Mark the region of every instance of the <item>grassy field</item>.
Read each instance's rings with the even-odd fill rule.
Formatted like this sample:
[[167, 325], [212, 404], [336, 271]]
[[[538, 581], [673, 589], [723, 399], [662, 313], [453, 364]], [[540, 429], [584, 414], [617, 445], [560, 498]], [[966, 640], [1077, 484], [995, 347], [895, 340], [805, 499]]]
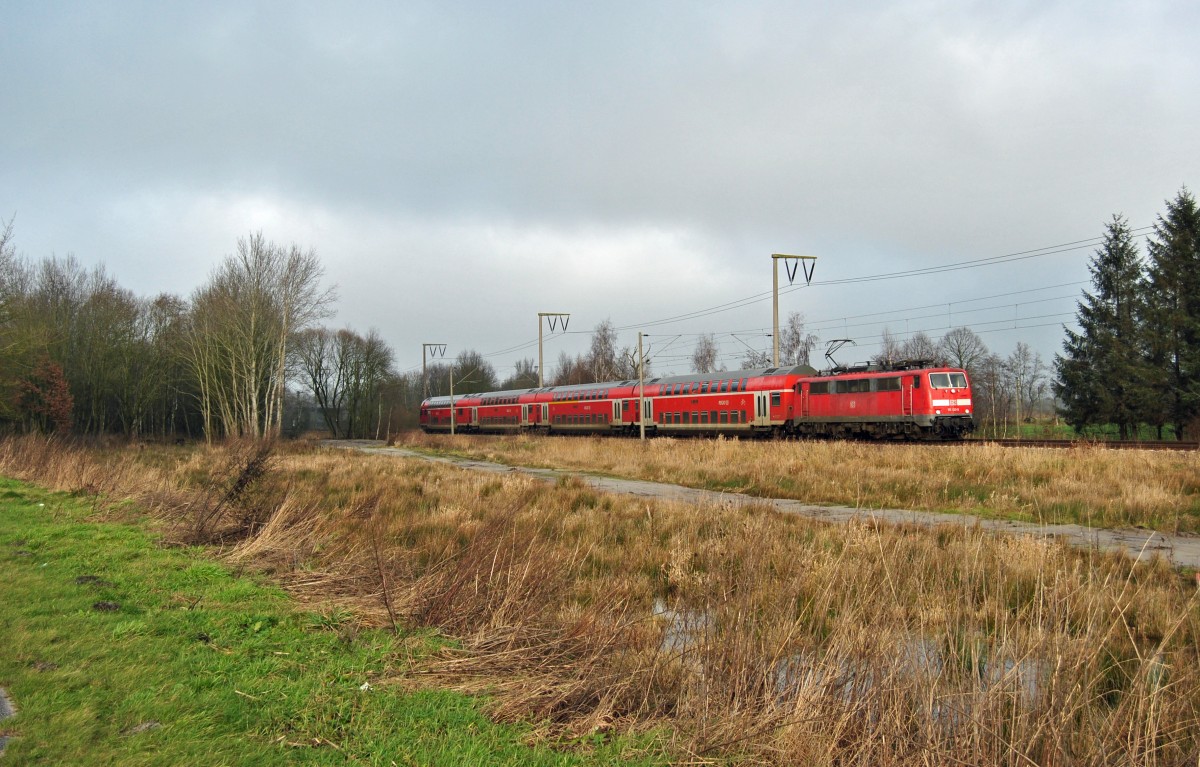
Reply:
[[427, 632], [397, 632], [361, 628], [347, 609], [331, 604], [317, 611], [300, 611], [281, 591], [234, 572], [194, 548], [162, 548], [126, 510], [125, 521], [99, 521], [92, 513], [93, 499], [67, 496], [0, 479], [0, 683], [16, 701], [19, 717], [0, 723], [0, 734], [14, 735], [0, 763], [63, 765], [282, 765], [286, 764], [443, 765], [595, 765], [625, 763], [621, 757], [636, 757], [630, 742], [608, 742], [576, 755], [523, 745], [530, 728], [495, 725], [484, 715], [478, 702], [461, 694], [429, 690], [405, 692], [385, 683], [442, 645]]
[[[166, 539], [203, 545], [226, 566], [272, 579], [305, 611], [338, 627], [302, 629], [328, 638], [350, 630], [404, 644], [431, 631], [448, 642], [435, 650], [382, 654], [374, 691], [485, 693], [490, 720], [518, 725], [528, 741], [600, 745], [617, 754], [612, 734], [657, 732], [672, 761], [691, 763], [861, 765], [955, 764], [1156, 765], [1195, 764], [1200, 756], [1200, 607], [1194, 574], [1177, 572], [1160, 560], [1139, 566], [1123, 556], [1073, 550], [1046, 540], [989, 535], [977, 529], [826, 525], [757, 508], [699, 507], [604, 495], [574, 480], [548, 484], [517, 475], [488, 476], [420, 461], [290, 446], [271, 452], [249, 446], [86, 450], [37, 440], [0, 442], [0, 472], [81, 494], [84, 506], [111, 518], [132, 504], [152, 515]], [[249, 643], [263, 628], [256, 607], [217, 631], [228, 649], [236, 625]], [[122, 618], [192, 613], [188, 589], [162, 587], [161, 603], [180, 606]], [[136, 708], [110, 728], [118, 733], [164, 714]], [[85, 594], [65, 613], [108, 620], [87, 606], [109, 594]], [[27, 652], [6, 681], [31, 678], [41, 658]], [[279, 696], [277, 679], [256, 687], [232, 686], [263, 701]], [[107, 576], [91, 563], [54, 576], [69, 591], [78, 573]], [[724, 445], [661, 442], [653, 450], [725, 450]], [[278, 729], [252, 725], [261, 746], [273, 745]], [[197, 706], [201, 718], [242, 696], [226, 693], [221, 702]], [[153, 701], [176, 688], [162, 681], [144, 686]], [[315, 725], [300, 737], [347, 743]], [[345, 694], [354, 696], [366, 672], [351, 675]], [[10, 681], [19, 703], [33, 684]], [[273, 722], [310, 716], [304, 705]], [[136, 641], [159, 633], [154, 628], [130, 632]], [[347, 702], [331, 711], [358, 720]]]
[[823, 504], [956, 512], [1045, 523], [1067, 522], [1102, 527], [1142, 527], [1169, 532], [1200, 532], [1200, 453], [1103, 450], [1098, 448], [1052, 449], [1021, 449], [966, 444], [935, 446], [836, 441], [786, 441], [659, 439], [645, 441], [593, 437], [546, 438], [532, 437], [426, 435], [412, 431], [396, 439], [399, 446], [473, 457], [514, 465], [567, 468], [619, 476]]

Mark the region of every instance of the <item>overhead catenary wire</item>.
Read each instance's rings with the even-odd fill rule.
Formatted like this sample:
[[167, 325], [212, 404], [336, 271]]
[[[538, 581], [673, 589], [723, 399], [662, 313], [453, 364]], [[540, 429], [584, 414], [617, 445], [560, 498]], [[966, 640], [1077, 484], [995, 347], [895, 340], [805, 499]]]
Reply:
[[[942, 273], [1009, 263], [1076, 251], [1100, 245], [1105, 238], [1098, 236], [1079, 240], [988, 257], [926, 267], [830, 280], [823, 280], [814, 284], [794, 285], [779, 291], [785, 293], [822, 286], [842, 285], [927, 276]], [[616, 332], [650, 328], [707, 317], [752, 305], [769, 299], [772, 291], [765, 291], [717, 305], [654, 320], [613, 327]], [[1086, 280], [1009, 292], [970, 299], [959, 299], [903, 309], [897, 309], [816, 321], [808, 325], [815, 330], [854, 319], [956, 305], [1055, 288], [1087, 284]], [[531, 348], [538, 343], [536, 338], [480, 355], [487, 360]], [[683, 337], [699, 337], [710, 333], [676, 333], [676, 340]], [[1148, 232], [1155, 228], [1151, 225], [1131, 229], [1134, 234]], [[594, 331], [564, 331], [561, 335], [587, 335]], [[969, 313], [988, 309], [963, 309], [960, 313]], [[743, 330], [743, 334], [755, 330]], [[409, 368], [407, 372], [411, 372], [417, 368]], [[1060, 299], [1038, 299], [1044, 301]], [[859, 323], [856, 327], [870, 323]]]

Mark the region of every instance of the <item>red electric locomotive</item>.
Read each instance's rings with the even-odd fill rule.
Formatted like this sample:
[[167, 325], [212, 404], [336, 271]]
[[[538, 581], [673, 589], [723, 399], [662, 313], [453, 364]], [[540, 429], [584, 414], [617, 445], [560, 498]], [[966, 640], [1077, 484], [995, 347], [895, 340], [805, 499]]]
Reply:
[[421, 406], [420, 427], [428, 432], [516, 432], [633, 434], [644, 424], [649, 435], [738, 434], [929, 439], [958, 439], [973, 430], [973, 405], [966, 371], [919, 362], [863, 366], [820, 373], [809, 367], [773, 368], [647, 379], [642, 392], [636, 380], [483, 393], [426, 399]]

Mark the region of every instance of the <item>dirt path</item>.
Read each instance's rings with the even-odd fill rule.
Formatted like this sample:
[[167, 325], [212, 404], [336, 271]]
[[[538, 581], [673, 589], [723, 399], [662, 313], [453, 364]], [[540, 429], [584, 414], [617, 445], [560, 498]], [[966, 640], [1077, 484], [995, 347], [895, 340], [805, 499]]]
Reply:
[[516, 467], [472, 459], [427, 455], [403, 448], [387, 447], [382, 442], [362, 440], [327, 440], [323, 444], [342, 449], [355, 449], [367, 453], [414, 458], [479, 471], [498, 473], [516, 472], [548, 481], [555, 481], [563, 477], [575, 477], [602, 491], [668, 501], [678, 501], [700, 505], [737, 506], [751, 504], [770, 505], [782, 512], [802, 515], [810, 518], [840, 523], [865, 519], [877, 520], [895, 524], [914, 524], [929, 527], [944, 525], [966, 525], [1008, 534], [1021, 534], [1044, 538], [1057, 538], [1078, 547], [1125, 551], [1136, 559], [1147, 560], [1157, 553], [1177, 566], [1200, 568], [1200, 536], [1185, 534], [1172, 535], [1141, 529], [1117, 529], [1091, 528], [1073, 524], [1043, 525], [1017, 521], [985, 519], [968, 515], [891, 509], [864, 509], [842, 506], [817, 506], [794, 500], [764, 498], [692, 488], [671, 484], [598, 476], [572, 470]]

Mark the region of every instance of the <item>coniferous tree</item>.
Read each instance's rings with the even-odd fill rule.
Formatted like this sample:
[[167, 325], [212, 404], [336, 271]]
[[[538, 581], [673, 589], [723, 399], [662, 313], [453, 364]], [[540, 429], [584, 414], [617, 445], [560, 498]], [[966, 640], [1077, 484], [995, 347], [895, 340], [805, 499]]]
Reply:
[[1078, 305], [1077, 319], [1081, 332], [1067, 331], [1063, 354], [1055, 359], [1058, 377], [1053, 389], [1063, 403], [1062, 412], [1068, 422], [1078, 430], [1086, 426], [1115, 423], [1123, 440], [1135, 432], [1148, 400], [1149, 370], [1144, 357], [1141, 332], [1143, 264], [1127, 220], [1116, 214], [1106, 228], [1103, 245], [1097, 250], [1089, 267], [1095, 293], [1086, 292]]
[[1151, 364], [1160, 372], [1155, 394], [1162, 399], [1168, 419], [1174, 424], [1177, 438], [1182, 439], [1196, 428], [1197, 417], [1200, 413], [1200, 211], [1190, 191], [1184, 186], [1173, 200], [1167, 201], [1167, 211], [1158, 216], [1148, 247], [1149, 260], [1146, 287], [1147, 315], [1150, 335], [1147, 340], [1147, 350]]

